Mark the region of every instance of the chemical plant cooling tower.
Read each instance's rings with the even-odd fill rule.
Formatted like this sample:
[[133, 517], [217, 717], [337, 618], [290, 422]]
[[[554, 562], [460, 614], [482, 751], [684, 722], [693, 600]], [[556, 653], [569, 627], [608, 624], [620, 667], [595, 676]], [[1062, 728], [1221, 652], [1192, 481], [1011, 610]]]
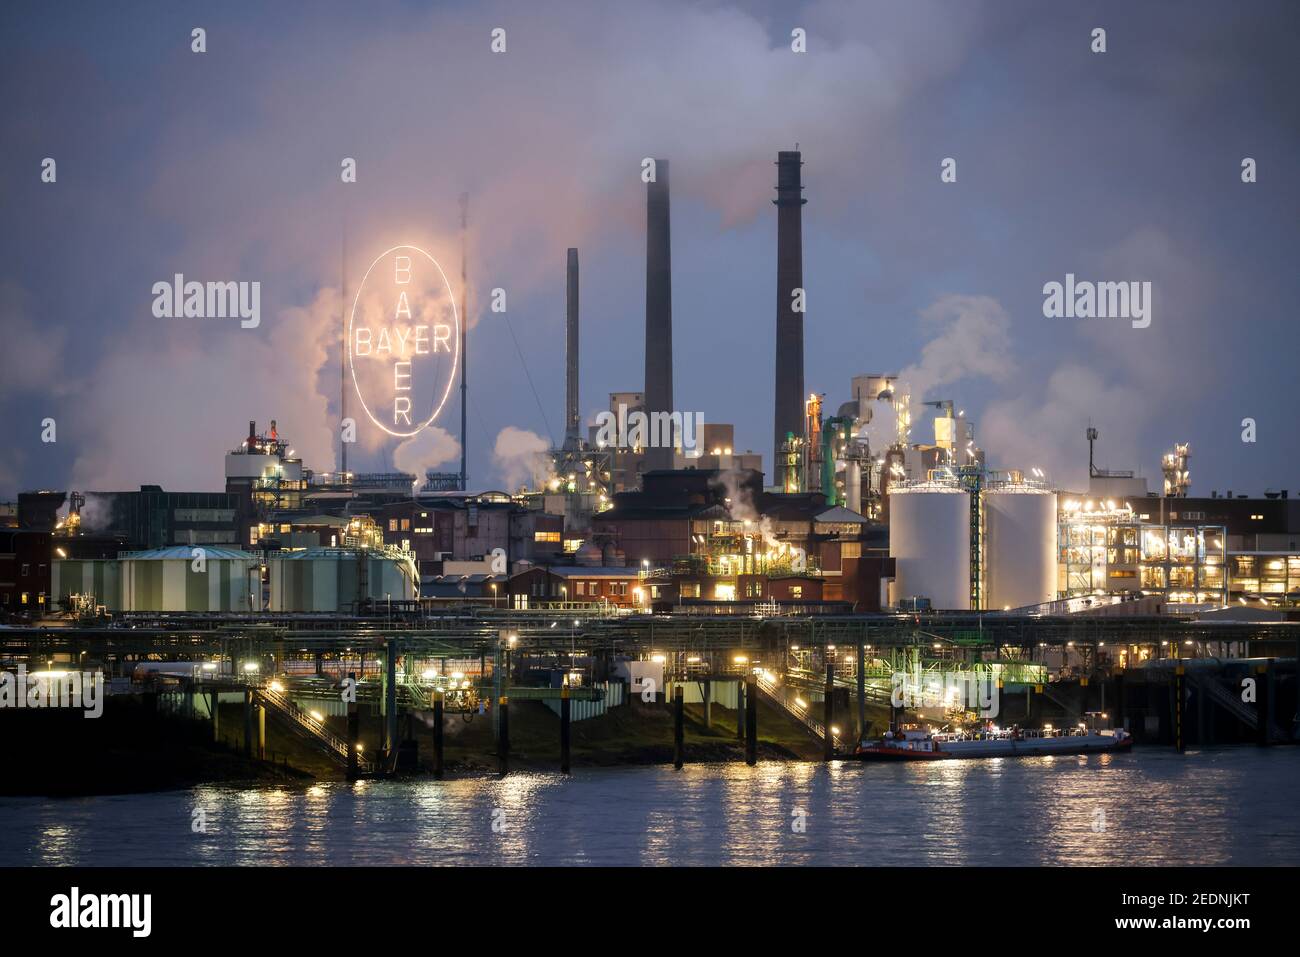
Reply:
[[1055, 599], [1057, 591], [1057, 494], [1041, 488], [1019, 483], [990, 487], [983, 493], [985, 598], [984, 607], [993, 611], [1039, 604]]
[[917, 597], [928, 598], [935, 609], [969, 610], [970, 604], [970, 501], [968, 492], [954, 484], [929, 482], [890, 488], [890, 554], [896, 561], [894, 602]]

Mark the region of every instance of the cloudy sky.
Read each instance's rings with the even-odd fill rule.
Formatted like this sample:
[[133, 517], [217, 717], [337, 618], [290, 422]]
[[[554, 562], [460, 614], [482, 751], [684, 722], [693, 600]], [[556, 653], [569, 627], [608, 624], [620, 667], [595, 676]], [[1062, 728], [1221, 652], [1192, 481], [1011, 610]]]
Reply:
[[[374, 257], [400, 242], [422, 245], [454, 276], [460, 271], [458, 195], [470, 193], [469, 469], [472, 487], [499, 486], [513, 475], [508, 452], [563, 430], [564, 249], [582, 251], [582, 409], [592, 417], [612, 391], [641, 389], [644, 306], [644, 156], [671, 159], [677, 405], [737, 426], [737, 445], [770, 455], [775, 282], [774, 154], [798, 143], [805, 160], [806, 385], [839, 406], [854, 374], [908, 370], [926, 398], [951, 398], [968, 413], [993, 466], [1046, 468], [1062, 486], [1084, 482], [1088, 421], [1100, 429], [1099, 463], [1159, 477], [1159, 454], [1176, 441], [1192, 442], [1193, 493], [1300, 486], [1295, 422], [1300, 158], [1300, 7], [1292, 2], [990, 2], [634, 3], [163, 3], [5, 3], [0, 23], [0, 500], [32, 487], [108, 490], [155, 483], [180, 491], [222, 488], [222, 455], [256, 421], [274, 420], [311, 468], [336, 467], [343, 229], [352, 294]], [[1043, 317], [1043, 286], [1070, 273], [1087, 280], [1152, 282], [1152, 324]], [[261, 324], [154, 317], [152, 285], [173, 277], [261, 282]], [[436, 429], [403, 448], [362, 418], [352, 468], [457, 466], [458, 404], [450, 401]], [[486, 309], [492, 288], [507, 290], [505, 316]], [[357, 159], [357, 183], [340, 182], [342, 158]], [[1242, 158], [1257, 161], [1258, 183], [1242, 183]], [[943, 158], [957, 160], [957, 182], [939, 181]], [[206, 53], [191, 52], [192, 28], [206, 29]], [[792, 29], [807, 31], [807, 53], [791, 51]], [[1258, 442], [1241, 442], [1244, 418], [1257, 421]], [[506, 53], [489, 49], [495, 27], [506, 29]], [[43, 419], [56, 420], [57, 442], [41, 442]], [[1091, 52], [1095, 27], [1106, 29], [1106, 53]], [[40, 179], [46, 156], [57, 160], [55, 183]]]

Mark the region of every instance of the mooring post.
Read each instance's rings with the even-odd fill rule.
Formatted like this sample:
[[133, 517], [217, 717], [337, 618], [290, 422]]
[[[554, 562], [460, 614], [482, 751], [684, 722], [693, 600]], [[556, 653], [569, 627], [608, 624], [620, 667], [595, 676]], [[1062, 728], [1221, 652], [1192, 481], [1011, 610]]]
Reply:
[[755, 766], [757, 758], [757, 679], [755, 675], [751, 674], [746, 677], [746, 763], [750, 766]]
[[560, 714], [560, 765], [561, 773], [567, 775], [571, 773], [571, 757], [570, 753], [571, 745], [571, 694], [567, 676], [564, 677], [561, 687]]
[[711, 729], [711, 681], [707, 678], [703, 680], [702, 694], [703, 698], [703, 707], [704, 725], [706, 729]]
[[858, 741], [866, 736], [865, 680], [865, 650], [863, 641], [860, 637], [857, 643], [857, 715]]
[[[355, 780], [358, 776], [358, 748], [360, 721], [360, 716], [358, 704], [354, 692], [347, 703], [347, 776], [349, 780]], [[355, 690], [356, 684], [355, 672], [348, 672], [348, 688]]]
[[745, 737], [745, 700], [746, 684], [743, 675], [737, 679], [736, 691], [737, 699], [736, 706], [737, 740], [743, 741]]
[[1257, 745], [1266, 746], [1270, 744], [1270, 727], [1273, 709], [1271, 681], [1271, 667], [1272, 659], [1266, 659], [1265, 662], [1256, 666], [1256, 708], [1258, 717], [1257, 722]]
[[266, 709], [265, 704], [258, 704], [257, 709], [258, 747], [257, 752], [258, 760], [264, 761], [266, 758]]
[[826, 666], [826, 676], [824, 690], [824, 760], [831, 761], [834, 757], [834, 736], [832, 732], [834, 703], [833, 664], [828, 660]]
[[251, 759], [253, 755], [253, 689], [246, 687], [244, 691], [244, 751], [245, 757]]
[[1186, 687], [1185, 666], [1180, 663], [1175, 667], [1173, 691], [1174, 699], [1174, 743], [1179, 753], [1185, 753], [1185, 713]]
[[219, 693], [214, 689], [209, 694], [211, 714], [213, 741], [216, 742], [220, 740], [219, 716]]
[[433, 705], [434, 763], [433, 774], [436, 779], [442, 779], [444, 771], [444, 754], [443, 750], [444, 732], [443, 726], [444, 702], [444, 696], [442, 690], [435, 690], [433, 698]]
[[510, 742], [509, 737], [509, 727], [508, 723], [509, 713], [508, 697], [503, 695], [499, 700], [499, 705], [498, 721], [499, 725], [498, 744], [499, 772], [503, 776], [508, 773]]
[[682, 684], [679, 682], [674, 684], [673, 696], [674, 708], [674, 766], [676, 770], [681, 770], [684, 762], [684, 690]]
[[1116, 717], [1112, 723], [1115, 728], [1122, 729], [1127, 729], [1125, 689], [1125, 678], [1124, 669], [1120, 668], [1114, 672], [1113, 680], [1114, 684], [1113, 693], [1113, 709]]
[[396, 638], [387, 638], [385, 650], [385, 687], [384, 691], [385, 713], [385, 758], [390, 761], [398, 746], [398, 724], [396, 686]]

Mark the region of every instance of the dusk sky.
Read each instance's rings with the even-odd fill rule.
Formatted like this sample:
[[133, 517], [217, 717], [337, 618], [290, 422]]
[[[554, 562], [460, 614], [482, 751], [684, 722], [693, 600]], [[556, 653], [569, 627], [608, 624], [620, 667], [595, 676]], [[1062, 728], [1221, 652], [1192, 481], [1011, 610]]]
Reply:
[[[1099, 465], [1139, 469], [1159, 487], [1159, 456], [1176, 442], [1191, 442], [1192, 494], [1300, 487], [1294, 414], [1300, 292], [1299, 5], [1293, 2], [1064, 3], [1024, 2], [592, 3], [6, 3], [0, 11], [0, 501], [29, 488], [221, 490], [223, 453], [272, 418], [310, 468], [332, 470], [338, 450], [341, 244], [347, 224], [349, 293], [381, 251], [406, 242], [428, 249], [460, 289], [459, 194], [470, 197], [469, 486], [499, 488], [517, 475], [518, 430], [563, 439], [565, 247], [581, 250], [582, 407], [589, 421], [615, 391], [642, 389], [645, 296], [643, 156], [671, 160], [675, 397], [678, 408], [737, 426], [737, 447], [763, 453], [770, 482], [776, 238], [774, 159], [779, 149], [803, 150], [806, 385], [837, 409], [856, 374], [907, 371], [921, 399], [953, 399], [971, 419], [992, 467], [1040, 467], [1067, 489], [1086, 483], [1088, 421], [1100, 430]], [[188, 279], [261, 282], [261, 323], [154, 317], [152, 287], [179, 272]], [[1043, 286], [1071, 273], [1081, 280], [1151, 282], [1152, 320], [1045, 318]], [[437, 425], [405, 450], [361, 417], [353, 470], [458, 466], [459, 407], [453, 395]], [[506, 290], [508, 320], [487, 309], [492, 288]], [[357, 159], [357, 183], [340, 182], [343, 158]], [[791, 29], [807, 30], [807, 53], [791, 52]], [[192, 28], [206, 29], [206, 53], [191, 52]], [[940, 182], [944, 158], [957, 160], [957, 182]], [[1256, 420], [1258, 442], [1242, 442], [1242, 419]], [[493, 28], [506, 29], [506, 53], [490, 50]], [[57, 421], [57, 442], [41, 442], [43, 419]], [[1245, 157], [1257, 161], [1258, 182], [1242, 183]], [[57, 160], [57, 181], [41, 182], [44, 158]], [[1106, 29], [1106, 52], [1091, 52], [1095, 27]]]

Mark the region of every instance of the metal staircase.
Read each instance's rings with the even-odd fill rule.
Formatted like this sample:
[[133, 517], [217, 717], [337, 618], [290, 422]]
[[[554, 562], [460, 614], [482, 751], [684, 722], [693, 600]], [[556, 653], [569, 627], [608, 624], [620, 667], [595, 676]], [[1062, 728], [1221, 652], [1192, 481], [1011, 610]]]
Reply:
[[[267, 687], [258, 687], [255, 693], [257, 698], [271, 710], [286, 720], [290, 727], [306, 740], [318, 747], [344, 766], [348, 763], [348, 744], [345, 739], [329, 730], [325, 724], [300, 707], [285, 694]], [[357, 759], [359, 771], [366, 772], [371, 770], [371, 763], [358, 753]]]

